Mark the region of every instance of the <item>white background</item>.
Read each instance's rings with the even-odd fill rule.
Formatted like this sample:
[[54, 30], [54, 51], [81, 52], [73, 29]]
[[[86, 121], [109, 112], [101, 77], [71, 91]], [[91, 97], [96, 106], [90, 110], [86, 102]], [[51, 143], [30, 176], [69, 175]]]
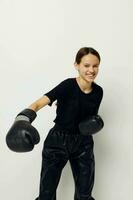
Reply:
[[[105, 124], [104, 129], [98, 134], [94, 136], [95, 147], [94, 148], [96, 163], [96, 173], [93, 194], [96, 200], [133, 200], [133, 194], [132, 190], [133, 182], [133, 140], [132, 115], [133, 83], [132, 76], [133, 72], [132, 61], [132, 51], [133, 53], [132, 40], [133, 31], [132, 22], [133, 16], [132, 12], [133, 4], [131, 0], [103, 0], [99, 1], [79, 0], [51, 0], [47, 1], [43, 0], [21, 0], [0, 0], [0, 94], [0, 161], [0, 198], [4, 200], [33, 200], [38, 196], [41, 164], [41, 154], [43, 142], [49, 130], [53, 125], [53, 120], [55, 116], [56, 105], [51, 107], [47, 106], [38, 112], [38, 117], [33, 123], [40, 133], [41, 141], [32, 152], [22, 154], [18, 154], [9, 150], [6, 145], [5, 141], [5, 137], [14, 120], [15, 116], [22, 110], [66, 78], [78, 76], [73, 64], [76, 53], [81, 47], [88, 46], [92, 47], [98, 50], [102, 59], [98, 76], [96, 82], [104, 88], [104, 96], [98, 113], [103, 117]], [[68, 162], [63, 170], [59, 185], [57, 191], [58, 200], [73, 200], [74, 190], [74, 184], [69, 162]]]

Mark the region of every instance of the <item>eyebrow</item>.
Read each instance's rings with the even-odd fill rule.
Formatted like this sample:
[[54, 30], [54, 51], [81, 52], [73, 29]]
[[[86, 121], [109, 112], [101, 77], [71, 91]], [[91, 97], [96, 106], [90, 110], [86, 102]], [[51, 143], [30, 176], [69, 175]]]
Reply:
[[[88, 63], [84, 63], [84, 65], [91, 65]], [[97, 65], [99, 65], [99, 63], [95, 63], [97, 64], [94, 64], [94, 66]]]

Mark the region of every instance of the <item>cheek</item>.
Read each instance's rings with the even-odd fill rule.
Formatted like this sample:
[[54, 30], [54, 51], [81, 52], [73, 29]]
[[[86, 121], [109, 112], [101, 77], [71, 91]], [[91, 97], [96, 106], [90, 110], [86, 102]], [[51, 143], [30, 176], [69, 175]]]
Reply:
[[80, 74], [81, 72], [81, 74], [86, 72], [87, 71], [83, 68], [81, 68], [77, 71], [79, 71]]
[[99, 70], [100, 69], [95, 69], [95, 73], [97, 74]]
[[84, 68], [84, 67], [80, 70], [83, 72], [87, 72], [87, 68]]

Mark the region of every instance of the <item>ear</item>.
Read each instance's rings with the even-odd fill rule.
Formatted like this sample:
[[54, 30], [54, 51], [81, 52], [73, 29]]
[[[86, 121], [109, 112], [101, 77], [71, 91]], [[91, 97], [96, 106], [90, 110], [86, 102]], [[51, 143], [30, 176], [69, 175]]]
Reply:
[[75, 61], [74, 66], [77, 71], [78, 69], [78, 65]]

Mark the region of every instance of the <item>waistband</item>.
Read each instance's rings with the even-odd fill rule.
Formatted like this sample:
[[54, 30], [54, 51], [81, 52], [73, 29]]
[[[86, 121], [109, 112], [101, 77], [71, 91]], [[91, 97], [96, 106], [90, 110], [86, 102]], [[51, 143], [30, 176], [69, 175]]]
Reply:
[[53, 126], [54, 131], [55, 130], [60, 131], [64, 134], [71, 135], [79, 135], [80, 133], [78, 127], [72, 128], [68, 128], [60, 126], [62, 125], [56, 124]]

